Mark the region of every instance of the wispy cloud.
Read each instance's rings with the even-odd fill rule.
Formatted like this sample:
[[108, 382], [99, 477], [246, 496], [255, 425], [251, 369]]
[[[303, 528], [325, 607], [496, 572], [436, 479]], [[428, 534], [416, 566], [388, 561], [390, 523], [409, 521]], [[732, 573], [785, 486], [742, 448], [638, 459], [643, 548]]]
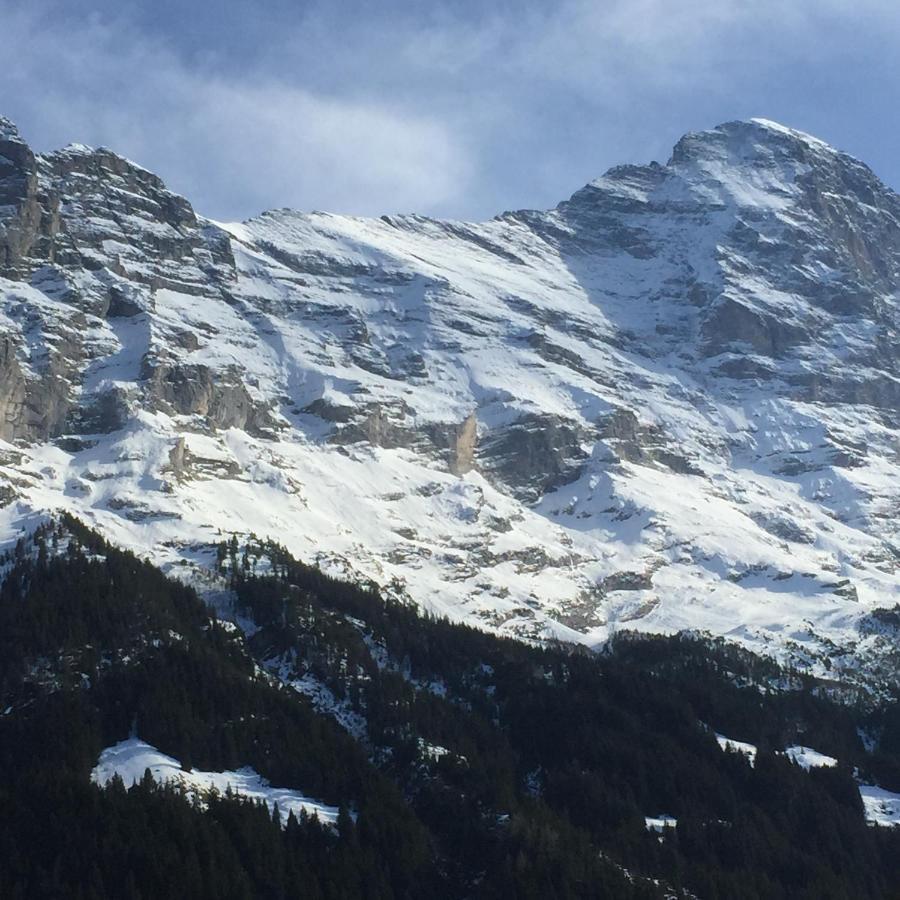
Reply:
[[232, 0], [226, 4], [177, 4], [172, 0], [96, 0], [91, 4], [36, 0], [28, 5], [0, 0], [0, 52], [5, 60], [0, 105], [37, 145], [45, 148], [70, 140], [108, 144], [156, 170], [205, 212], [220, 217], [242, 217], [274, 204], [372, 214], [405, 210], [481, 217], [510, 206], [549, 205], [614, 163], [664, 157], [681, 132], [737, 117], [762, 114], [817, 133], [864, 157], [891, 180], [900, 181], [900, 127], [884, 126], [900, 95], [893, 49], [900, 34], [900, 6], [884, 0], [628, 0], [537, 2], [340, 3]]
[[355, 99], [291, 84], [267, 72], [190, 67], [162, 44], [134, 32], [127, 23], [93, 19], [75, 28], [54, 29], [53, 20], [34, 8], [5, 16], [0, 34], [0, 57], [18, 62], [7, 70], [0, 92], [0, 108], [18, 122], [28, 138], [43, 150], [73, 140], [107, 145], [164, 175], [173, 187], [187, 194], [201, 210], [236, 218], [276, 204], [369, 213], [439, 207], [470, 187], [471, 170], [461, 139], [437, 118], [371, 98]]

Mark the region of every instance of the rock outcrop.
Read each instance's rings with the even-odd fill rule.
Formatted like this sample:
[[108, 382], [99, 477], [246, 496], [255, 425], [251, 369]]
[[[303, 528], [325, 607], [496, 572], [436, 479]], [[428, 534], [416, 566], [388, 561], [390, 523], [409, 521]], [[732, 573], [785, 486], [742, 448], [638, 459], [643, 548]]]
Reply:
[[[128, 416], [128, 392], [112, 384], [89, 385], [95, 350], [89, 333], [103, 327], [96, 321], [152, 317], [157, 291], [222, 300], [236, 275], [230, 242], [221, 230], [198, 219], [187, 200], [168, 191], [160, 178], [111, 151], [75, 145], [47, 155], [35, 155], [8, 120], [0, 118], [0, 277], [10, 280], [6, 310], [20, 325], [3, 334], [0, 393], [0, 437], [9, 441], [50, 439], [71, 430], [109, 432], [123, 425]], [[141, 394], [149, 405], [162, 403], [178, 414], [206, 417], [211, 428], [237, 427], [258, 430], [271, 426], [267, 401], [252, 400], [235, 366], [223, 377], [204, 365], [153, 365], [153, 345], [166, 348], [170, 342], [200, 346], [193, 332], [164, 327], [148, 319], [143, 367], [131, 366], [129, 380], [143, 379]], [[62, 303], [54, 314], [42, 315], [36, 296], [48, 296]], [[30, 347], [36, 338], [45, 351], [35, 356]], [[17, 295], [16, 284], [37, 292]], [[122, 347], [120, 356], [137, 348]]]

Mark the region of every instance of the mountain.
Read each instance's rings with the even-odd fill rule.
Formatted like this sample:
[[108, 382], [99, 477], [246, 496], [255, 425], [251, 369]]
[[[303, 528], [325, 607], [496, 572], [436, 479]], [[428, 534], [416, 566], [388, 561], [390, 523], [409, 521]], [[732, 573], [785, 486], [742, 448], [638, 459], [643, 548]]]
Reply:
[[728, 638], [819, 675], [872, 682], [896, 677], [889, 610], [900, 600], [898, 519], [900, 200], [865, 165], [809, 136], [763, 120], [730, 123], [680, 139], [666, 165], [617, 166], [551, 210], [508, 212], [478, 224], [390, 215], [375, 220], [277, 209], [236, 225], [205, 220], [150, 172], [106, 149], [76, 146], [35, 155], [12, 123], [0, 122], [0, 525], [9, 539], [56, 509], [74, 513], [114, 541], [199, 584], [209, 575], [214, 545], [230, 533], [274, 538], [326, 571], [374, 581], [390, 596], [410, 598], [425, 610], [509, 635], [600, 644], [619, 631], [700, 631]]
[[421, 615], [415, 608], [302, 564], [274, 542], [218, 544], [213, 571], [240, 627], [213, 614], [196, 592], [64, 515], [39, 526], [0, 558], [0, 895], [11, 898], [272, 900], [583, 898], [626, 900], [884, 900], [897, 894], [900, 828], [900, 806], [900, 704], [838, 701], [823, 681], [792, 673], [723, 641], [618, 634], [602, 653], [535, 646]]
[[896, 346], [900, 200], [863, 165], [817, 140], [766, 121], [734, 122], [681, 139], [667, 165], [617, 167], [549, 212], [518, 211], [478, 225], [398, 215], [371, 220], [279, 210], [236, 225], [205, 220], [153, 174], [108, 150], [76, 146], [36, 155], [8, 120], [0, 120], [0, 808], [0, 895], [15, 898], [527, 898], [610, 897], [640, 900], [839, 900], [894, 897], [900, 869], [900, 610], [897, 579], [898, 355]]

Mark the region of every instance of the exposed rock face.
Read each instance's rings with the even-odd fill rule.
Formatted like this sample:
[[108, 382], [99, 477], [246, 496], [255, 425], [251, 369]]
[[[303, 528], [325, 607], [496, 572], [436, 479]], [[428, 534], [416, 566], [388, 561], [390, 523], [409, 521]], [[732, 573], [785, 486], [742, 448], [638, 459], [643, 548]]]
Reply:
[[337, 407], [328, 408], [324, 405], [313, 405], [307, 408], [320, 414], [327, 420], [337, 422], [341, 425], [332, 436], [332, 442], [340, 444], [351, 444], [363, 442], [382, 448], [408, 448], [421, 440], [409, 418], [409, 411], [405, 403], [401, 402], [388, 404], [374, 403], [362, 403], [354, 413], [353, 407]]
[[515, 496], [527, 502], [533, 502], [555, 488], [576, 480], [582, 474], [582, 465], [588, 454], [583, 447], [589, 433], [573, 422], [554, 416], [531, 415], [522, 417], [509, 425], [495, 430], [480, 446], [478, 456], [482, 469], [509, 487]]
[[[0, 438], [12, 441], [21, 438], [36, 440], [59, 433], [70, 412], [71, 377], [85, 360], [79, 333], [84, 324], [84, 317], [76, 310], [70, 311], [67, 321], [52, 322], [41, 318], [38, 311], [31, 306], [32, 293], [12, 291], [6, 297], [5, 311], [8, 318], [22, 327], [23, 333], [9, 332], [0, 337]], [[23, 337], [29, 352], [23, 354]]]
[[[234, 261], [226, 234], [198, 220], [187, 200], [169, 192], [158, 177], [108, 150], [74, 146], [43, 156], [36, 156], [8, 120], [0, 119], [0, 275], [41, 293], [17, 295], [13, 286], [6, 312], [19, 313], [18, 328], [8, 329], [3, 339], [3, 380], [0, 384], [0, 437], [9, 440], [41, 440], [72, 430], [108, 432], [123, 426], [128, 416], [128, 392], [110, 383], [88, 384], [97, 341], [89, 345], [87, 332], [102, 330], [101, 320], [129, 319], [154, 313], [157, 291], [222, 299], [235, 276]], [[193, 331], [167, 327], [158, 319], [147, 320], [142, 347], [121, 347], [120, 355], [143, 353], [144, 363], [129, 370], [128, 381], [144, 380], [142, 395], [148, 404], [163, 403], [176, 413], [206, 417], [210, 427], [237, 427], [255, 430], [271, 426], [267, 401], [251, 399], [234, 366], [223, 379], [204, 365], [155, 365], [154, 344], [164, 348], [171, 342], [197, 349], [201, 343]], [[42, 360], [29, 354], [29, 330], [36, 330], [47, 351]], [[62, 301], [56, 315], [40, 315], [37, 295]]]
[[152, 290], [167, 288], [183, 293], [208, 293], [211, 283], [226, 281], [233, 275], [233, 263], [226, 242], [210, 240], [187, 200], [168, 191], [158, 177], [106, 149], [95, 150], [76, 145], [40, 158], [40, 176], [56, 196], [62, 198], [60, 217], [63, 233], [56, 243], [71, 248], [70, 252], [83, 268], [94, 271], [108, 270], [127, 281], [146, 285]]
[[748, 347], [753, 353], [774, 358], [782, 357], [809, 338], [808, 333], [800, 323], [780, 320], [773, 314], [752, 308], [737, 300], [724, 296], [709, 309], [703, 323], [707, 352], [713, 356], [732, 348]]
[[213, 428], [241, 428], [253, 434], [272, 426], [265, 407], [255, 404], [235, 368], [215, 372], [206, 365], [168, 364], [149, 365], [145, 359], [144, 384], [144, 402], [151, 409], [161, 408], [172, 414], [184, 416], [198, 416]]
[[452, 434], [450, 450], [451, 454], [449, 465], [450, 471], [457, 475], [463, 475], [470, 471], [474, 468], [478, 439], [478, 425], [475, 413], [471, 413]]
[[17, 424], [23, 421], [25, 415], [26, 383], [17, 359], [13, 340], [4, 336], [0, 342], [0, 402], [0, 437], [7, 439], [15, 434]]
[[682, 474], [702, 474], [702, 470], [697, 467], [683, 455], [678, 443], [667, 437], [662, 429], [657, 425], [641, 425], [635, 413], [628, 409], [619, 408], [604, 416], [598, 421], [596, 437], [613, 452], [616, 459], [647, 465], [660, 465]]
[[38, 164], [36, 157], [10, 121], [0, 117], [0, 273], [20, 271], [33, 254], [46, 258], [52, 258], [53, 239], [59, 227], [58, 200], [53, 194], [47, 194], [37, 175]]
[[365, 219], [277, 210], [225, 227], [204, 220], [155, 176], [108, 150], [75, 146], [37, 157], [5, 119], [0, 134], [0, 439], [28, 444], [0, 468], [16, 492], [6, 511], [46, 506], [54, 492], [107, 529], [125, 519], [119, 538], [164, 555], [211, 539], [211, 526], [273, 535], [297, 552], [390, 584], [433, 609], [518, 635], [600, 641], [618, 627], [664, 630], [702, 628], [806, 659], [831, 641], [850, 646], [862, 616], [900, 600], [897, 571], [900, 560], [900, 200], [861, 163], [813, 138], [765, 121], [735, 122], [681, 139], [666, 165], [619, 166], [549, 211], [511, 211], [485, 223], [441, 222], [414, 215]]

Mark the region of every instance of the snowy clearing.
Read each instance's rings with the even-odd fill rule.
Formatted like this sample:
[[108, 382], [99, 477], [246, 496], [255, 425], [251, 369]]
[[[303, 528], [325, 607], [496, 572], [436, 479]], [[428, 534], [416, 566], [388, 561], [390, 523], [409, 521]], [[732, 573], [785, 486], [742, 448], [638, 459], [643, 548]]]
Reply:
[[722, 750], [727, 751], [740, 753], [746, 757], [752, 768], [755, 764], [757, 753], [757, 747], [752, 744], [731, 739], [717, 733], [716, 738]]
[[183, 771], [179, 761], [162, 753], [152, 746], [136, 738], [130, 738], [102, 751], [97, 764], [91, 772], [91, 781], [105, 787], [117, 773], [128, 787], [140, 781], [147, 769], [157, 783], [181, 783], [191, 795], [214, 790], [223, 795], [230, 787], [232, 793], [254, 801], [264, 801], [271, 812], [277, 804], [283, 825], [292, 811], [298, 819], [302, 811], [324, 824], [335, 825], [338, 817], [338, 809], [307, 798], [297, 791], [285, 788], [273, 787], [251, 767], [244, 767], [236, 771], [210, 772], [198, 770]]
[[677, 828], [677, 819], [671, 816], [662, 814], [655, 817], [645, 817], [645, 826], [647, 830], [655, 831], [661, 834], [668, 828]]
[[875, 785], [861, 784], [859, 788], [861, 797], [863, 802], [865, 818], [871, 825], [894, 826], [900, 825], [900, 794], [888, 791]]
[[785, 749], [784, 754], [789, 757], [792, 761], [808, 771], [813, 768], [828, 767], [835, 767], [839, 761], [835, 758], [821, 753], [811, 748], [803, 746], [793, 746]]

